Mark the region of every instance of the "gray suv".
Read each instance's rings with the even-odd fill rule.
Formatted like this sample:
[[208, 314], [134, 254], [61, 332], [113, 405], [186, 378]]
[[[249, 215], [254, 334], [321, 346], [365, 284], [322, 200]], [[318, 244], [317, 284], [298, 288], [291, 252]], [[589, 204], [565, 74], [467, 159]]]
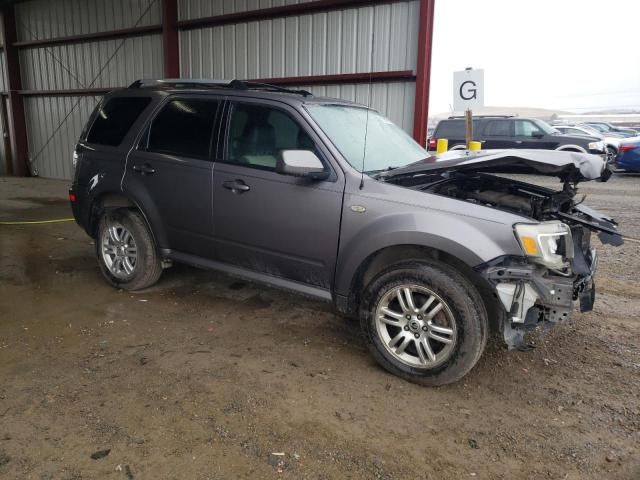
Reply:
[[[450, 152], [438, 158], [430, 155], [398, 127], [375, 111], [343, 100], [316, 97], [305, 91], [239, 81], [228, 83], [166, 80], [140, 81], [105, 96], [91, 116], [74, 151], [75, 173], [69, 196], [76, 220], [95, 241], [97, 260], [105, 279], [118, 289], [143, 289], [157, 282], [163, 269], [176, 262], [213, 269], [334, 303], [339, 312], [359, 317], [366, 342], [378, 363], [393, 374], [424, 385], [439, 385], [459, 380], [478, 362], [490, 332], [501, 332], [509, 347], [521, 346], [526, 330], [568, 318], [576, 300], [583, 311], [593, 308], [596, 255], [589, 240], [593, 231], [605, 242], [619, 244], [623, 241], [613, 221], [575, 200], [577, 182], [609, 176], [601, 157], [580, 153], [519, 150], [491, 150], [478, 153]], [[534, 171], [558, 176], [564, 184], [559, 192], [524, 183], [497, 174]]]

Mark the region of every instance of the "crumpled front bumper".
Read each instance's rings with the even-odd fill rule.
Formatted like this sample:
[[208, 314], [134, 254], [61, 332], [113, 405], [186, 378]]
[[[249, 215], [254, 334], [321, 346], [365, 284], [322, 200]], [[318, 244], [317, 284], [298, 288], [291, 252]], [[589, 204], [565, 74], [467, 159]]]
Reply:
[[540, 325], [549, 326], [569, 318], [574, 307], [574, 301], [578, 301], [580, 311], [589, 311], [593, 309], [595, 298], [595, 284], [593, 279], [597, 266], [597, 255], [595, 249], [590, 248], [578, 256], [582, 257], [574, 261], [573, 272], [567, 276], [555, 274], [544, 267], [530, 263], [523, 257], [502, 257], [484, 266], [480, 273], [493, 287], [506, 312], [503, 334], [509, 348], [516, 348], [522, 345], [527, 331]]

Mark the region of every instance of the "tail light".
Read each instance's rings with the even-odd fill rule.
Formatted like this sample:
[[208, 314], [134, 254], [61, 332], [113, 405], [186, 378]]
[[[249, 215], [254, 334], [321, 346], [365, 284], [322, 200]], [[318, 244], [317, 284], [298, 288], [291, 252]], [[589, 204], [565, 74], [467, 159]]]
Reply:
[[435, 150], [437, 147], [437, 139], [433, 137], [429, 139], [428, 144], [428, 149], [431, 150]]
[[640, 148], [640, 145], [621, 145], [619, 148], [619, 152], [622, 152], [632, 150], [638, 148]]
[[69, 192], [69, 199], [72, 203], [76, 201], [77, 199], [76, 194], [73, 192]]

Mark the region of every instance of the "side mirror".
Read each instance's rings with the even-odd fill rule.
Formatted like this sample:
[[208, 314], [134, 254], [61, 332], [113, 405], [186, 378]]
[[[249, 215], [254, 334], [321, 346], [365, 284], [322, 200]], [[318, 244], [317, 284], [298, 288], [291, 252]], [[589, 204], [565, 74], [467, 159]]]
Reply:
[[540, 132], [534, 132], [536, 133], [532, 133], [531, 135], [533, 138], [540, 139], [544, 137], [544, 133]]
[[276, 172], [286, 175], [309, 178], [317, 180], [325, 179], [329, 176], [329, 172], [325, 170], [324, 165], [314, 152], [307, 150], [283, 150], [278, 153], [276, 168]]

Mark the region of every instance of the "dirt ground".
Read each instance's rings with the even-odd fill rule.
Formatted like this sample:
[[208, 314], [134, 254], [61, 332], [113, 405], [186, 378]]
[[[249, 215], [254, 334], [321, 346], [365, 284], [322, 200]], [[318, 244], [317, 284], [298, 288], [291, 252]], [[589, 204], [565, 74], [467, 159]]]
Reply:
[[[357, 326], [338, 316], [331, 306], [214, 273], [178, 266], [165, 271], [157, 287], [133, 294], [111, 288], [100, 276], [91, 240], [73, 222], [43, 225], [0, 227], [0, 479], [222, 479], [639, 479], [640, 471], [640, 243], [627, 242], [622, 248], [600, 247], [597, 306], [535, 341], [538, 347], [528, 352], [505, 352], [497, 341], [492, 342], [476, 367], [461, 383], [439, 388], [425, 388], [404, 382], [380, 369], [366, 351]], [[36, 220], [69, 217], [65, 181], [0, 178], [0, 220]], [[587, 203], [617, 218], [626, 234], [640, 239], [640, 176], [618, 175], [607, 183], [586, 183]]]

